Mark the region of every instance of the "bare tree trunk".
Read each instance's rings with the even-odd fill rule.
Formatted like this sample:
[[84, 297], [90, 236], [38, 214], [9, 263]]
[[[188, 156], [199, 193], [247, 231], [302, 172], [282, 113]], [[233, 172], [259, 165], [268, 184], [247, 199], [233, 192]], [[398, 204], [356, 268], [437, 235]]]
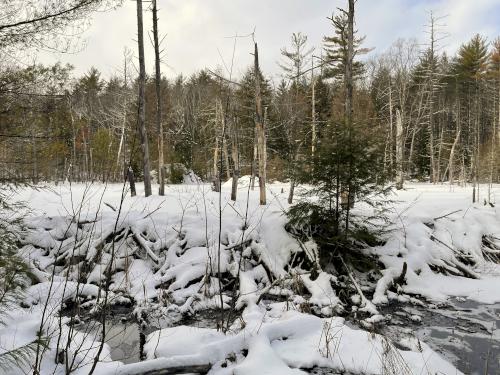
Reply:
[[255, 86], [256, 114], [255, 122], [256, 124], [257, 146], [258, 150], [259, 172], [260, 203], [262, 205], [266, 205], [266, 175], [267, 161], [266, 138], [263, 118], [262, 103], [260, 81], [260, 74], [258, 52], [258, 48], [257, 43], [254, 43], [254, 64]]
[[[458, 128], [456, 134], [455, 138], [450, 151], [448, 166], [449, 181], [450, 187], [453, 185], [454, 175], [454, 159], [456, 148], [457, 145], [460, 138], [460, 134], [461, 132], [460, 128]], [[458, 123], [457, 126], [458, 127]]]
[[396, 187], [398, 190], [403, 188], [404, 181], [403, 162], [403, 141], [404, 143], [403, 134], [403, 129], [401, 111], [398, 106], [396, 109]]
[[226, 176], [228, 180], [231, 178], [231, 172], [229, 160], [229, 156], [227, 144], [226, 137], [224, 137], [222, 147], [222, 151], [224, 155], [224, 160], [226, 167]]
[[[122, 160], [121, 156], [122, 150], [124, 147], [125, 135], [127, 119], [128, 97], [126, 91], [125, 93], [123, 99], [123, 103], [122, 124], [119, 145], [117, 155], [117, 159], [116, 164], [119, 169], [120, 167], [120, 162], [122, 162], [122, 166], [121, 170], [124, 170], [125, 166], [125, 150], [124, 153], [124, 157]], [[127, 90], [128, 85], [127, 74], [127, 56], [124, 52], [124, 89]]]
[[135, 179], [133, 170], [131, 166], [130, 166], [127, 168], [126, 177], [128, 179], [130, 188], [131, 195], [132, 197], [136, 196], [136, 190], [135, 183]]
[[290, 184], [290, 188], [287, 202], [289, 203], [287, 204], [291, 204], [293, 203], [293, 199], [295, 186], [295, 179], [291, 179]]
[[[38, 181], [38, 174], [37, 153], [37, 146], [34, 131], [34, 126], [30, 127], [31, 131], [32, 155], [32, 183], [37, 185]], [[27, 116], [24, 116], [23, 119], [25, 125], [26, 121]], [[30, 117], [32, 117], [31, 115], [30, 113]]]
[[143, 158], [143, 170], [145, 194], [146, 197], [152, 195], [151, 184], [148, 137], [145, 121], [145, 82], [146, 76], [145, 69], [144, 46], [143, 23], [143, 17], [142, 0], [137, 0], [137, 13], [138, 35], [139, 65], [139, 81], [138, 116], [138, 123], [140, 136], [142, 156]]
[[159, 191], [159, 195], [163, 196], [165, 193], [164, 158], [164, 136], [162, 118], [161, 84], [160, 55], [159, 43], [158, 28], [157, 5], [156, 0], [152, 0], [153, 29], [153, 33], [155, 56], [155, 79], [156, 101], [156, 126], [159, 132], [158, 143], [158, 169]]
[[237, 192], [238, 182], [240, 171], [239, 161], [238, 142], [238, 134], [236, 126], [236, 120], [237, 119], [233, 118], [230, 131], [231, 135], [231, 153], [233, 165], [232, 182], [231, 196], [231, 200], [236, 201], [237, 196]]
[[477, 202], [479, 202], [480, 196], [479, 173], [480, 151], [480, 145], [481, 147], [480, 139], [479, 120], [480, 122], [479, 116], [480, 110], [478, 102], [479, 95], [478, 90], [476, 85], [475, 106], [475, 124], [476, 144], [475, 146], [476, 150], [475, 165], [474, 172], [475, 186], [477, 186]]
[[251, 167], [251, 175], [250, 186], [252, 191], [254, 190], [255, 184], [255, 179], [257, 172], [257, 165], [258, 153], [257, 142], [258, 144], [257, 138], [257, 134], [255, 134], [254, 139], [253, 151]]
[[391, 177], [392, 178], [393, 177], [394, 169], [394, 147], [395, 149], [393, 142], [397, 142], [398, 141], [394, 138], [393, 121], [393, 113], [392, 90], [392, 83], [393, 82], [389, 81], [389, 144], [388, 142], [389, 148], [389, 169]]
[[461, 168], [460, 175], [460, 180], [461, 186], [465, 187], [466, 185], [467, 177], [466, 179], [466, 174], [465, 155], [462, 154]]
[[[493, 119], [493, 135], [491, 138], [491, 144], [490, 167], [490, 183], [488, 193], [488, 203], [492, 204], [491, 199], [491, 190], [493, 183], [493, 172], [495, 164], [495, 157], [497, 140], [496, 140], [498, 129], [500, 129], [500, 83], [499, 81], [498, 90], [498, 102], [497, 117], [498, 121], [495, 128], [495, 119]], [[500, 81], [500, 74], [499, 79]]]
[[[353, 70], [354, 48], [354, 22], [355, 0], [348, 0], [349, 6], [347, 14], [348, 21], [347, 28], [347, 60], [345, 68], [344, 84], [345, 86], [345, 119], [347, 124], [348, 136], [348, 141], [351, 145], [352, 129], [354, 116], [353, 103]], [[348, 235], [350, 220], [350, 210], [354, 205], [354, 188], [352, 185], [352, 177], [353, 173], [352, 162], [350, 159], [348, 164], [349, 172], [349, 177], [347, 182], [347, 186], [342, 187], [341, 198], [344, 200], [346, 209], [345, 226], [345, 235]]]
[[413, 160], [414, 148], [415, 138], [416, 134], [416, 130], [414, 129], [412, 132], [411, 142], [410, 143], [410, 148], [407, 163], [408, 163], [407, 168], [407, 174], [411, 179], [412, 171]]
[[[292, 170], [291, 174], [290, 185], [289, 193], [287, 202], [289, 203], [287, 204], [292, 204], [293, 202], [294, 193], [296, 185], [296, 180], [294, 171]], [[299, 158], [299, 149], [295, 150], [295, 153], [292, 158], [293, 162], [292, 164], [292, 168], [296, 168], [297, 162]]]
[[456, 135], [450, 151], [448, 166], [448, 177], [450, 189], [454, 182], [454, 160], [456, 148], [460, 139], [461, 129], [461, 112], [460, 99], [458, 93], [458, 84], [456, 84], [456, 93], [455, 91], [456, 99]]
[[436, 163], [436, 182], [440, 182], [442, 181], [441, 170], [441, 158], [443, 145], [444, 133], [444, 127], [440, 126], [440, 136], [439, 140], [438, 153]]
[[214, 177], [213, 179], [214, 187], [214, 191], [216, 192], [220, 192], [221, 185], [220, 180], [220, 176], [218, 168], [219, 152], [219, 137], [216, 137], [216, 142], [214, 151], [213, 168], [213, 173]]
[[435, 19], [433, 13], [431, 12], [431, 27], [430, 36], [431, 34], [430, 55], [431, 61], [430, 61], [429, 84], [429, 106], [428, 104], [429, 112], [429, 120], [428, 124], [429, 140], [430, 171], [430, 178], [431, 182], [436, 183], [435, 169], [434, 130], [434, 78], [435, 80], [434, 73], [435, 73], [434, 68], [435, 63], [434, 59], [435, 55]]
[[93, 155], [93, 149], [94, 148], [90, 147], [89, 152], [90, 170], [90, 180], [93, 181], [94, 179], [94, 172]]
[[89, 179], [89, 168], [88, 151], [88, 147], [86, 134], [86, 130], [87, 126], [84, 126], [82, 130], [82, 138], [84, 151], [85, 171], [85, 181], [88, 181]]
[[[69, 111], [71, 124], [72, 134], [72, 146], [71, 161], [70, 165], [71, 173], [71, 180], [74, 180], [75, 173], [77, 161], [76, 160], [77, 156], [76, 155], [76, 130], [74, 121], [74, 117], [73, 110], [70, 99], [68, 99]], [[68, 176], [69, 178], [69, 174], [68, 172]]]
[[316, 151], [317, 135], [316, 113], [315, 102], [316, 101], [315, 94], [315, 88], [314, 65], [314, 58], [312, 58], [311, 61], [311, 84], [312, 88], [311, 111], [312, 129], [311, 150], [311, 154], [314, 160], [315, 153]]

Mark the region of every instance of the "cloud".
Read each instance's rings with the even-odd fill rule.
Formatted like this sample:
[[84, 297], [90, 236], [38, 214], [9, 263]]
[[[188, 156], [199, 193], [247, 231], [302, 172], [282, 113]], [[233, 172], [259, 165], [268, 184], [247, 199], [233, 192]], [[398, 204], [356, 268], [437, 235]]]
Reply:
[[[338, 6], [345, 6], [345, 1], [333, 0], [159, 0], [159, 26], [162, 34], [167, 34], [164, 41], [164, 73], [171, 78], [179, 74], [188, 75], [205, 67], [214, 69], [225, 65], [230, 67], [234, 40], [230, 36], [252, 33], [255, 27], [262, 67], [266, 73], [277, 77], [280, 72], [277, 62], [280, 58], [280, 48], [288, 44], [292, 33], [300, 31], [308, 35], [310, 45], [320, 49], [323, 35], [332, 33], [332, 29], [327, 19]], [[374, 54], [381, 52], [400, 37], [407, 38], [416, 37], [424, 44], [428, 36], [425, 32], [430, 9], [440, 16], [448, 15], [442, 22], [447, 25], [442, 29], [450, 35], [441, 44], [450, 53], [476, 33], [481, 33], [491, 39], [500, 34], [500, 1], [493, 0], [358, 0], [357, 5], [357, 28], [362, 35], [366, 35], [365, 46], [376, 47]], [[120, 9], [95, 15], [92, 25], [85, 34], [88, 46], [82, 51], [73, 55], [53, 55], [45, 54], [41, 57], [43, 62], [52, 62], [58, 59], [73, 64], [78, 75], [95, 65], [106, 77], [119, 70], [125, 45], [136, 52], [136, 6], [134, 1], [126, 1]], [[238, 38], [234, 58], [234, 75], [239, 75], [252, 63], [252, 38]], [[146, 54], [148, 71], [153, 71], [153, 51], [147, 38]], [[150, 12], [145, 11], [145, 30], [151, 30]]]

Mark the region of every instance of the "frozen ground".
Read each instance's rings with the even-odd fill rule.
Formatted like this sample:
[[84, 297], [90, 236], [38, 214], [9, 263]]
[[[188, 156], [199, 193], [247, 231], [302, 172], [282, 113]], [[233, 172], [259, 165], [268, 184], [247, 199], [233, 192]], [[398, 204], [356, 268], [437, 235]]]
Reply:
[[[242, 182], [236, 203], [229, 201], [229, 183], [225, 183], [221, 197], [222, 219], [219, 223], [219, 195], [211, 191], [209, 185], [169, 185], [165, 197], [128, 197], [121, 203], [122, 185], [61, 185], [39, 190], [23, 189], [14, 199], [26, 201], [30, 210], [25, 219], [27, 227], [22, 254], [31, 266], [38, 280], [28, 290], [24, 307], [14, 312], [8, 326], [0, 328], [0, 352], [18, 347], [32, 340], [47, 306], [43, 328], [51, 337], [50, 346], [43, 355], [42, 373], [65, 373], [65, 365], [55, 363], [58, 334], [62, 330], [61, 342], [67, 342], [75, 373], [87, 374], [99, 347], [99, 325], [88, 317], [98, 315], [104, 302], [129, 310], [127, 320], [112, 316], [96, 374], [132, 374], [168, 366], [211, 365], [210, 374], [300, 374], [327, 368], [357, 374], [458, 374], [498, 370], [499, 317], [500, 289], [500, 218], [497, 205], [471, 204], [472, 188], [410, 184], [391, 198], [389, 217], [392, 224], [384, 245], [366, 250], [366, 254], [376, 254], [384, 266], [372, 284], [359, 280], [365, 299], [351, 285], [348, 292], [354, 306], [347, 306], [338, 293], [344, 281], [323, 271], [315, 278], [306, 271], [305, 262], [314, 258], [316, 249], [313, 243], [299, 243], [284, 230], [288, 185], [278, 183], [269, 185], [268, 206], [258, 206], [258, 191], [249, 191]], [[465, 316], [457, 302], [468, 305], [467, 319], [485, 328], [474, 332], [455, 334], [450, 319]], [[460, 349], [469, 356], [487, 350], [489, 358], [475, 365], [459, 357]], [[148, 337], [142, 350], [145, 361], [123, 364], [139, 360], [140, 355], [125, 345], [136, 346], [140, 332]], [[405, 262], [407, 267], [405, 284], [396, 286], [393, 281], [401, 274]], [[225, 335], [216, 329], [220, 313], [224, 317]], [[110, 293], [104, 293], [99, 287], [109, 275]], [[430, 319], [434, 311], [449, 318], [444, 322]], [[493, 202], [500, 201], [500, 186], [493, 186]], [[491, 348], [473, 343], [490, 336]], [[194, 317], [212, 311], [200, 325]], [[368, 208], [357, 204], [357, 214], [366, 215]], [[76, 300], [81, 307], [76, 314], [70, 308]], [[454, 334], [436, 334], [443, 327]], [[471, 326], [457, 322], [457, 326], [471, 330]], [[9, 371], [22, 374], [27, 368]], [[220, 312], [221, 300], [225, 311]]]

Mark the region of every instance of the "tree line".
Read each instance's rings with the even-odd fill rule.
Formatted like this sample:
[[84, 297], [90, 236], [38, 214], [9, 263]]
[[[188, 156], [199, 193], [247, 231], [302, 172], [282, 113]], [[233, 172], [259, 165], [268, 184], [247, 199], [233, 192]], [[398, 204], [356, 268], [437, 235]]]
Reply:
[[[179, 182], [187, 169], [215, 184], [234, 175], [267, 175], [267, 179], [290, 180], [290, 202], [295, 185], [312, 171], [320, 171], [326, 165], [314, 167], [324, 144], [337, 144], [344, 136], [354, 151], [352, 132], [354, 126], [358, 138], [370, 139], [369, 151], [365, 145], [355, 152], [370, 154], [371, 169], [391, 180], [401, 189], [405, 179], [428, 180], [432, 182], [473, 183], [498, 181], [498, 129], [500, 121], [500, 38], [490, 43], [480, 34], [467, 41], [451, 56], [442, 51], [438, 19], [431, 14], [427, 44], [423, 46], [415, 40], [398, 40], [386, 51], [377, 55], [363, 45], [364, 38], [352, 29], [353, 41], [349, 43], [349, 12], [339, 11], [326, 20], [333, 27], [321, 46], [309, 46], [306, 34], [293, 33], [288, 44], [282, 48], [279, 64], [283, 74], [279, 81], [270, 80], [255, 60], [241, 78], [228, 78], [222, 70], [205, 69], [191, 75], [168, 79], [159, 73], [159, 63], [153, 75], [144, 77], [144, 104], [137, 100], [142, 71], [136, 65], [133, 52], [124, 50], [123, 65], [112, 77], [105, 79], [94, 67], [82, 76], [73, 78], [72, 67], [59, 64], [53, 66], [31, 65], [26, 67], [6, 58], [0, 69], [0, 138], [1, 178], [5, 180], [60, 181], [70, 179], [74, 181], [122, 181], [129, 165], [139, 179], [143, 178], [145, 155], [150, 159], [153, 179], [161, 173], [172, 183]], [[350, 44], [352, 49], [351, 87], [345, 83]], [[144, 116], [145, 131], [142, 137], [139, 124]], [[352, 96], [351, 108], [346, 108], [346, 96]], [[150, 145], [146, 153], [141, 148], [145, 139]], [[257, 61], [259, 51], [248, 43]], [[259, 164], [259, 155], [264, 153], [265, 164]], [[350, 131], [339, 129], [340, 122]]]

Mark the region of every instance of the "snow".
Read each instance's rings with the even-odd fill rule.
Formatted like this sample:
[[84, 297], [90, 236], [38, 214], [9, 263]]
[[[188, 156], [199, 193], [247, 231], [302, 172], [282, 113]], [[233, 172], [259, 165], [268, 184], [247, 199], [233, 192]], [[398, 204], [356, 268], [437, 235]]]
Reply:
[[[372, 249], [373, 253], [380, 255], [380, 259], [386, 267], [378, 283], [373, 302], [378, 304], [387, 302], [386, 290], [401, 272], [404, 262], [408, 263], [407, 284], [401, 287], [404, 293], [418, 294], [436, 302], [442, 302], [451, 296], [465, 297], [481, 303], [494, 303], [500, 301], [500, 265], [487, 262], [481, 251], [482, 235], [492, 235], [500, 238], [500, 225], [499, 206], [491, 207], [482, 203], [471, 204], [472, 188], [443, 185], [409, 184], [406, 190], [398, 192], [391, 217], [393, 224], [393, 230], [388, 241], [384, 246]], [[474, 261], [480, 278], [476, 280], [459, 276], [438, 274], [429, 269], [429, 264], [441, 265], [452, 269], [458, 256], [468, 257]], [[498, 186], [493, 188], [493, 202], [500, 199]]]
[[[126, 365], [111, 359], [109, 348], [105, 345], [95, 374], [130, 374], [167, 365], [212, 364], [211, 375], [234, 374], [300, 374], [313, 366], [327, 367], [356, 373], [381, 374], [389, 361], [400, 367], [399, 373], [428, 374], [461, 374], [423, 342], [411, 346], [411, 350], [398, 349], [382, 336], [354, 327], [335, 314], [341, 303], [334, 287], [338, 281], [335, 276], [321, 270], [315, 279], [303, 269], [288, 270], [288, 264], [294, 255], [303, 251], [318, 252], [313, 241], [301, 245], [285, 231], [288, 185], [278, 183], [268, 184], [268, 205], [259, 206], [258, 191], [249, 190], [249, 176], [241, 178], [238, 185], [238, 201], [229, 201], [231, 181], [224, 183], [221, 195], [211, 191], [209, 186], [190, 176], [184, 185], [168, 185], [165, 196], [140, 197], [126, 197], [120, 202], [124, 187], [117, 184], [63, 184], [39, 190], [20, 189], [17, 199], [26, 201], [29, 208], [25, 221], [28, 229], [20, 253], [29, 264], [39, 282], [28, 288], [24, 307], [12, 314], [6, 326], [0, 327], [0, 353], [32, 341], [39, 327], [44, 305], [48, 304], [49, 318], [44, 324], [45, 331], [53, 334], [42, 364], [43, 374], [63, 374], [65, 367], [54, 363], [61, 302], [78, 298], [94, 309], [104, 298], [99, 286], [106, 278], [107, 270], [113, 272], [108, 299], [116, 303], [133, 300], [137, 309], [145, 309], [168, 296], [169, 305], [157, 307], [163, 314], [196, 312], [203, 309], [220, 307], [218, 274], [239, 279], [239, 294], [236, 302], [224, 294], [224, 308], [228, 310], [234, 304], [241, 314], [225, 334], [214, 329], [179, 325], [160, 329], [148, 335], [145, 349], [148, 361]], [[500, 219], [498, 208], [480, 203], [471, 204], [471, 188], [412, 183], [394, 196], [390, 212], [391, 229], [384, 245], [365, 250], [378, 256], [384, 266], [371, 301], [355, 293], [350, 299], [369, 315], [365, 324], [381, 324], [386, 319], [376, 308], [392, 299], [418, 301], [413, 296], [418, 295], [434, 302], [443, 302], [452, 297], [461, 297], [486, 304], [500, 302], [500, 265], [489, 262], [483, 255], [483, 236], [500, 237]], [[75, 373], [87, 373], [96, 354], [96, 339], [77, 333], [69, 349], [83, 364]], [[289, 301], [263, 304], [261, 296], [283, 290]], [[311, 296], [292, 295], [290, 285], [298, 278]], [[397, 291], [390, 290], [405, 264], [407, 264], [406, 281]], [[313, 305], [323, 317], [314, 316], [302, 310], [304, 304]], [[78, 266], [84, 259], [93, 267], [83, 277]], [[463, 267], [478, 279], [453, 275], [460, 272]], [[355, 213], [362, 213], [370, 209], [361, 204], [355, 206]], [[64, 317], [62, 337], [67, 337], [69, 329]], [[493, 202], [500, 196], [500, 187], [494, 186]], [[440, 274], [435, 267], [449, 272]], [[463, 259], [472, 261], [464, 266]]]
[[[150, 335], [147, 340], [146, 348], [149, 358], [163, 357], [173, 361], [191, 358], [196, 363], [206, 363], [223, 362], [233, 354], [240, 352], [244, 349], [248, 350], [247, 356], [239, 363], [229, 363], [227, 367], [213, 369], [210, 374], [306, 374], [301, 369], [308, 369], [317, 366], [336, 368], [345, 371], [369, 373], [380, 373], [387, 355], [383, 337], [364, 331], [348, 327], [342, 318], [322, 319], [311, 315], [285, 310], [283, 304], [273, 304], [271, 313], [259, 310], [256, 306], [245, 318], [246, 328], [237, 333], [224, 335], [214, 330], [180, 326], [160, 330]], [[443, 360], [426, 345], [422, 343], [422, 350], [418, 353], [391, 348], [401, 359], [401, 363], [406, 364], [413, 374], [429, 373], [458, 374], [452, 365]], [[268, 313], [278, 317], [266, 317]]]

